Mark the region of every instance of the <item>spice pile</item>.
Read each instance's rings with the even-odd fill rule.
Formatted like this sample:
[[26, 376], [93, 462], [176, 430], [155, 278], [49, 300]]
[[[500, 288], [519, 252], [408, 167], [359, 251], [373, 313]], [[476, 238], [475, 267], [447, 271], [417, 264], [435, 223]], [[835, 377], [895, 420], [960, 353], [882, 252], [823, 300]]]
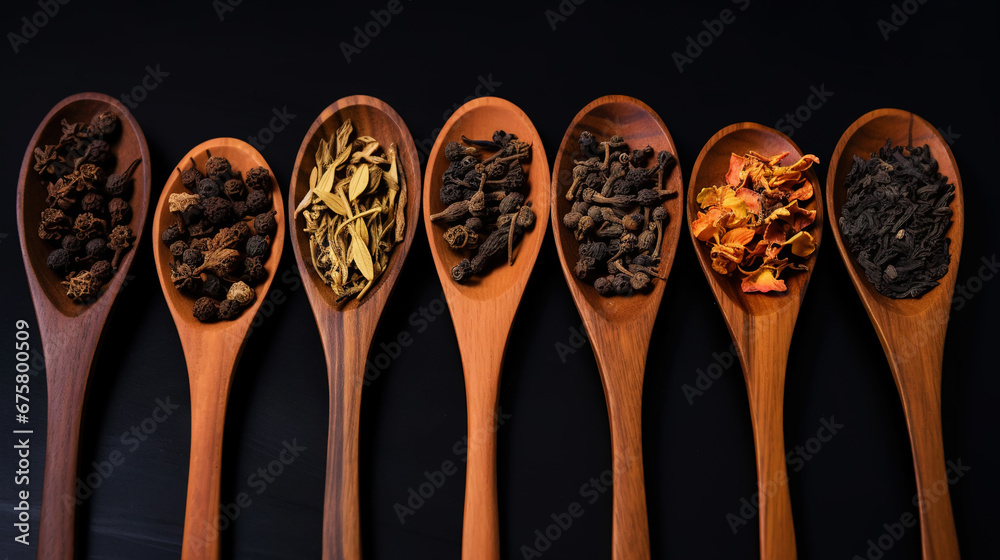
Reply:
[[170, 263], [172, 284], [180, 291], [198, 299], [194, 302], [193, 315], [201, 322], [236, 319], [256, 299], [255, 286], [267, 278], [265, 266], [270, 250], [271, 236], [277, 232], [276, 212], [272, 208], [271, 196], [272, 182], [270, 172], [263, 166], [246, 171], [244, 180], [225, 157], [212, 156], [209, 151], [204, 174], [198, 169], [193, 159], [191, 167], [181, 173], [182, 184], [189, 192], [171, 194], [167, 202], [175, 223], [162, 232], [161, 239], [168, 247], [175, 261]]
[[310, 175], [310, 189], [297, 207], [296, 214], [302, 213], [305, 221], [304, 231], [310, 235], [310, 254], [315, 271], [333, 291], [339, 301], [363, 297], [387, 268], [390, 252], [405, 236], [405, 208], [407, 197], [405, 178], [394, 143], [384, 153], [378, 141], [369, 136], [359, 136], [352, 142], [353, 125], [348, 118], [329, 140], [321, 140], [315, 156], [316, 164]]
[[920, 296], [939, 284], [938, 280], [947, 273], [950, 258], [948, 232], [953, 214], [949, 205], [955, 193], [955, 185], [938, 171], [938, 163], [930, 154], [928, 147], [893, 147], [888, 140], [886, 145], [866, 160], [856, 156], [852, 167], [845, 180], [847, 198], [841, 210], [839, 225], [848, 247], [864, 270], [868, 281], [883, 295], [896, 299]]
[[89, 303], [98, 295], [102, 286], [111, 280], [124, 253], [133, 246], [135, 235], [130, 226], [131, 208], [128, 201], [131, 196], [131, 178], [141, 160], [136, 158], [123, 173], [106, 175], [107, 169], [113, 168], [115, 161], [110, 144], [119, 134], [121, 127], [119, 117], [113, 112], [107, 111], [94, 116], [90, 123], [61, 121], [62, 134], [57, 144], [34, 148], [34, 169], [47, 184], [47, 208], [42, 211], [38, 232], [39, 237], [58, 246], [47, 256], [47, 266], [64, 280], [68, 298], [77, 303]]
[[[429, 217], [432, 222], [443, 220], [451, 225], [442, 235], [452, 250], [473, 253], [471, 258], [465, 258], [452, 268], [451, 275], [456, 282], [464, 282], [487, 271], [487, 266], [506, 250], [508, 265], [514, 262], [514, 248], [525, 232], [533, 228], [536, 217], [524, 192], [527, 175], [522, 165], [531, 161], [531, 144], [518, 140], [515, 135], [500, 130], [493, 133], [492, 140], [471, 140], [462, 135], [462, 144], [452, 141], [445, 146], [445, 154], [450, 163], [443, 175], [439, 196], [446, 209]], [[482, 150], [495, 152], [480, 160]]]
[[809, 153], [790, 166], [780, 166], [779, 162], [789, 153], [767, 156], [749, 150], [743, 157], [732, 153], [725, 185], [703, 188], [696, 197], [701, 209], [692, 223], [692, 231], [696, 238], [709, 244], [713, 270], [723, 275], [729, 275], [738, 270], [743, 276], [741, 287], [743, 292], [787, 291], [784, 280], [778, 277], [786, 270], [806, 270], [803, 259], [815, 251], [816, 245], [811, 235], [804, 230], [814, 222], [817, 211], [804, 208], [801, 204], [813, 197], [814, 187], [804, 172], [820, 160]]
[[612, 136], [608, 141], [600, 142], [589, 132], [584, 131], [579, 138], [580, 149], [586, 159], [574, 161], [573, 180], [565, 196], [572, 204], [571, 209], [562, 217], [563, 225], [573, 231], [578, 244], [578, 260], [574, 266], [574, 274], [582, 281], [594, 277], [593, 286], [603, 296], [624, 295], [647, 290], [658, 273], [664, 228], [670, 218], [663, 204], [667, 197], [675, 193], [663, 187], [677, 161], [674, 155], [666, 151], [657, 152], [653, 166], [645, 167], [653, 159], [654, 149], [649, 146], [631, 151], [622, 136]]

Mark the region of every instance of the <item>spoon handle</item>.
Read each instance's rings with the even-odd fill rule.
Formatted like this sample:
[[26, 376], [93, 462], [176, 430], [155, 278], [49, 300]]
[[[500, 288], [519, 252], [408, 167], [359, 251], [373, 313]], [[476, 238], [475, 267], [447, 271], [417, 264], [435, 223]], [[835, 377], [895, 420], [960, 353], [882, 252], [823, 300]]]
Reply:
[[502, 365], [503, 350], [491, 352], [479, 345], [467, 359], [467, 353], [462, 349], [463, 365], [465, 372], [468, 423], [467, 466], [463, 527], [462, 560], [499, 560], [499, 523], [496, 462], [497, 446], [497, 419], [500, 373]]
[[325, 487], [322, 559], [327, 560], [361, 560], [361, 542], [359, 508], [359, 429], [361, 398], [367, 357], [375, 324], [366, 329], [360, 328], [354, 314], [341, 313], [339, 317], [332, 318], [327, 328], [321, 328], [327, 364], [330, 395], [326, 482]]
[[221, 465], [225, 414], [232, 378], [239, 352], [239, 346], [227, 349], [225, 337], [214, 344], [215, 337], [204, 336], [196, 349], [185, 346], [191, 389], [191, 446], [182, 550], [182, 560], [217, 560], [219, 556], [219, 526]]
[[[84, 346], [74, 348], [63, 338], [56, 335], [43, 337], [46, 366], [48, 414], [47, 418], [45, 463], [40, 520], [38, 558], [61, 560], [71, 560], [74, 555], [74, 538], [76, 497], [75, 484], [77, 475], [80, 431], [84, 398], [95, 346], [91, 346], [91, 352], [81, 351]], [[16, 440], [33, 436], [14, 434]]]
[[[900, 395], [909, 432], [917, 482], [917, 494], [923, 555], [924, 560], [959, 559], [959, 550], [949, 491], [949, 480], [944, 453], [941, 416], [941, 380], [944, 339], [943, 334], [937, 341], [925, 343], [911, 352], [887, 352]], [[896, 340], [913, 340], [928, 327], [915, 324], [905, 330], [912, 338], [896, 338]]]
[[620, 349], [629, 347], [618, 343], [610, 345], [598, 341], [598, 337], [592, 337], [595, 341], [595, 353], [603, 382], [610, 423], [613, 467], [612, 486], [613, 513], [612, 526], [612, 560], [646, 560], [650, 559], [649, 532], [642, 452], [641, 417], [642, 386], [647, 348], [634, 348], [632, 353], [625, 355]]
[[783, 425], [783, 400], [787, 360], [791, 338], [791, 325], [783, 329], [776, 321], [776, 316], [756, 320], [751, 327], [750, 350], [742, 358], [748, 393], [755, 447], [759, 509], [759, 527], [761, 560], [794, 560], [796, 556], [796, 545], [786, 465]]

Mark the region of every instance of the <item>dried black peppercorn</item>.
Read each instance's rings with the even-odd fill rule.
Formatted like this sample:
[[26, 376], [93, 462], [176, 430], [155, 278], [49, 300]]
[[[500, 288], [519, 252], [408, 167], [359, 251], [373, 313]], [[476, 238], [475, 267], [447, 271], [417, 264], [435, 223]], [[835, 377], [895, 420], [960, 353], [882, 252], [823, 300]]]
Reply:
[[87, 147], [82, 159], [85, 162], [100, 166], [106, 162], [110, 153], [110, 145], [105, 141], [100, 139], [96, 139], [91, 141]]
[[614, 293], [613, 279], [606, 276], [602, 276], [597, 278], [594, 282], [594, 287], [599, 294], [603, 296], [610, 296]]
[[123, 173], [110, 175], [105, 185], [105, 192], [113, 197], [123, 197], [128, 193], [131, 177], [141, 160], [136, 158]]
[[248, 194], [246, 201], [246, 213], [255, 215], [259, 214], [269, 209], [270, 205], [270, 198], [269, 191], [263, 190], [254, 190]]
[[218, 276], [208, 273], [210, 274], [206, 274], [202, 286], [202, 293], [207, 296], [217, 299], [221, 299], [225, 297], [226, 292], [228, 288], [224, 285], [222, 281]]
[[177, 225], [171, 225], [165, 229], [161, 234], [161, 241], [168, 245], [172, 245], [175, 242], [181, 239], [182, 235], [179, 230]]
[[129, 222], [131, 218], [131, 209], [128, 203], [123, 198], [112, 198], [108, 204], [108, 212], [111, 218], [112, 225], [125, 224]]
[[244, 262], [244, 271], [241, 280], [250, 285], [255, 285], [267, 278], [267, 272], [263, 265], [263, 259], [260, 257], [249, 257]]
[[87, 129], [88, 133], [91, 138], [97, 138], [101, 139], [113, 137], [118, 130], [119, 126], [119, 118], [113, 111], [105, 111], [93, 117]]
[[96, 192], [91, 191], [91, 192], [86, 193], [81, 201], [81, 208], [84, 212], [88, 212], [97, 215], [104, 215], [106, 209], [103, 196]]
[[194, 268], [198, 267], [203, 263], [204, 259], [202, 252], [189, 248], [182, 253], [182, 262]]
[[247, 206], [245, 201], [234, 201], [232, 209], [233, 216], [235, 220], [240, 220], [247, 215]]
[[47, 266], [53, 271], [63, 277], [69, 270], [73, 263], [73, 260], [68, 250], [60, 248], [52, 251], [47, 258]]
[[82, 258], [77, 258], [77, 262], [84, 261], [89, 261], [98, 259], [104, 255], [107, 249], [107, 243], [105, 239], [101, 238], [95, 238], [88, 241], [85, 246], [85, 251], [86, 257]]
[[237, 301], [230, 299], [225, 299], [219, 304], [218, 315], [219, 319], [224, 320], [231, 320], [239, 316], [242, 310], [241, 306]]
[[211, 178], [206, 177], [199, 181], [197, 187], [197, 193], [201, 198], [203, 200], [219, 196], [221, 193], [221, 189], [218, 182]]
[[228, 200], [222, 197], [217, 196], [202, 200], [203, 216], [210, 224], [217, 225], [221, 224], [230, 220], [232, 209], [232, 203]]
[[245, 184], [251, 189], [268, 191], [271, 187], [271, 179], [269, 171], [265, 168], [260, 166], [246, 171], [245, 176]]
[[246, 197], [247, 191], [247, 186], [243, 181], [237, 178], [233, 178], [226, 181], [223, 186], [223, 193], [232, 200], [240, 200]]
[[182, 240], [178, 240], [171, 244], [169, 248], [170, 253], [173, 257], [178, 258], [182, 256], [183, 254], [189, 247], [188, 243]]
[[265, 257], [268, 253], [270, 242], [269, 236], [254, 235], [247, 240], [246, 249], [246, 255], [249, 257]]
[[198, 170], [193, 158], [191, 160], [192, 166], [181, 173], [181, 180], [184, 187], [190, 191], [195, 192], [197, 189], [199, 183], [205, 176]]
[[222, 182], [226, 181], [229, 177], [231, 172], [230, 162], [226, 158], [219, 156], [210, 156], [207, 161], [205, 166], [206, 170], [205, 174], [209, 177], [217, 181]]
[[209, 297], [202, 297], [195, 301], [193, 308], [193, 314], [195, 318], [202, 322], [210, 322], [216, 320], [218, 316], [219, 306], [215, 300]]
[[83, 242], [79, 240], [76, 236], [64, 236], [61, 241], [61, 247], [69, 253], [76, 253], [83, 249]]
[[108, 260], [98, 260], [90, 267], [90, 272], [97, 281], [102, 284], [108, 282], [113, 276], [114, 270], [111, 264]]
[[258, 215], [254, 219], [254, 229], [257, 234], [262, 235], [271, 235], [275, 233], [277, 229], [276, 217], [276, 210], [272, 210]]

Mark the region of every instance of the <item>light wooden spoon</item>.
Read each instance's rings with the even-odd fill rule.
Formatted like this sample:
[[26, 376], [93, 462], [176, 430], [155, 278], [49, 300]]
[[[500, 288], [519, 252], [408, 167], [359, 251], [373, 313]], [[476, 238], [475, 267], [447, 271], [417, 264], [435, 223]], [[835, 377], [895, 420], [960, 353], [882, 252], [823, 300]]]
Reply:
[[615, 135], [622, 136], [632, 149], [641, 149], [648, 145], [658, 152], [664, 150], [676, 155], [676, 148], [669, 132], [660, 117], [645, 103], [627, 96], [613, 95], [599, 98], [584, 107], [574, 118], [568, 127], [556, 156], [551, 183], [551, 222], [562, 269], [594, 350], [605, 393], [611, 429], [613, 465], [613, 494], [612, 558], [616, 560], [648, 559], [650, 555], [641, 437], [641, 404], [644, 373], [651, 333], [674, 257], [681, 228], [683, 208], [683, 183], [679, 165], [670, 171], [662, 187], [677, 193], [666, 201], [669, 218], [662, 236], [659, 270], [661, 280], [655, 280], [649, 292], [627, 296], [601, 297], [589, 281], [581, 281], [573, 274], [573, 265], [578, 259], [578, 242], [561, 221], [571, 206], [565, 195], [571, 183], [574, 160], [586, 159], [580, 155], [578, 141], [581, 133], [587, 130], [603, 141]]
[[[467, 394], [468, 422], [468, 453], [462, 552], [464, 560], [499, 560], [499, 525], [496, 471], [496, 421], [501, 367], [511, 325], [543, 239], [549, 213], [549, 169], [542, 141], [530, 120], [517, 106], [500, 98], [484, 97], [467, 102], [448, 119], [431, 150], [424, 179], [423, 218], [437, 272], [451, 313], [462, 358]], [[531, 161], [526, 166], [528, 185], [527, 200], [531, 202], [537, 219], [534, 227], [523, 236], [515, 251], [516, 259], [512, 267], [502, 262], [482, 276], [462, 285], [451, 278], [451, 270], [464, 256], [450, 249], [442, 236], [446, 228], [431, 222], [430, 215], [445, 209], [439, 197], [443, 173], [449, 164], [443, 150], [450, 141], [461, 141], [462, 134], [471, 139], [490, 139], [496, 130], [503, 130], [532, 145]]]
[[[359, 417], [365, 366], [371, 342], [381, 315], [401, 270], [411, 244], [419, 216], [421, 183], [418, 155], [409, 130], [396, 112], [383, 101], [367, 96], [350, 96], [338, 100], [323, 111], [307, 132], [297, 156], [290, 186], [288, 213], [293, 250], [306, 290], [323, 341], [330, 389], [330, 406], [326, 485], [324, 507], [323, 558], [327, 560], [361, 560], [358, 475]], [[391, 142], [396, 145], [400, 172], [405, 179], [406, 224], [404, 240], [393, 248], [387, 268], [375, 285], [361, 300], [351, 299], [342, 304], [337, 302], [333, 292], [314, 272], [304, 218], [295, 216], [295, 209], [309, 190], [309, 176], [316, 165], [315, 156], [320, 140], [329, 140], [346, 119], [351, 119], [355, 131], [352, 140], [358, 136], [372, 136], [386, 150]]]
[[[826, 186], [830, 222], [838, 248], [847, 266], [847, 270], [875, 328], [888, 360], [902, 403], [910, 438], [917, 481], [923, 555], [924, 559], [958, 559], [959, 551], [948, 488], [941, 422], [941, 380], [945, 337], [961, 252], [964, 226], [964, 207], [961, 178], [950, 147], [935, 127], [915, 114], [896, 109], [879, 109], [863, 115], [844, 132], [831, 157]], [[895, 146], [929, 146], [931, 155], [938, 161], [939, 171], [955, 184], [955, 195], [951, 205], [954, 220], [946, 235], [950, 241], [950, 260], [947, 274], [940, 281], [940, 285], [918, 298], [894, 299], [883, 296], [869, 284], [860, 265], [844, 244], [839, 227], [840, 210], [846, 199], [845, 179], [856, 155], [866, 159], [884, 145], [889, 138]]]
[[[815, 266], [815, 250], [805, 261], [808, 270], [786, 274], [787, 293], [745, 293], [741, 290], [739, 273], [730, 279], [712, 270], [708, 246], [694, 236], [691, 224], [699, 209], [696, 197], [703, 188], [724, 184], [731, 153], [742, 155], [751, 149], [766, 156], [790, 152], [781, 163], [787, 165], [799, 159], [804, 153], [785, 134], [755, 123], [739, 123], [724, 128], [712, 137], [703, 148], [693, 168], [688, 194], [687, 222], [697, 257], [722, 312], [738, 352], [747, 386], [755, 446], [760, 515], [759, 524], [761, 558], [767, 560], [793, 560], [796, 556], [795, 537], [786, 469], [783, 434], [783, 399], [787, 361], [795, 322], [809, 280]], [[802, 206], [816, 211], [815, 224], [806, 229], [819, 245], [822, 235], [823, 208], [819, 182], [811, 168], [805, 174], [814, 187], [814, 196]]]
[[[39, 533], [38, 558], [64, 560], [74, 558], [75, 489], [82, 410], [90, 372], [105, 323], [128, 272], [140, 243], [150, 198], [150, 159], [145, 138], [138, 124], [126, 108], [114, 98], [100, 93], [81, 93], [62, 100], [45, 116], [28, 145], [20, 172], [17, 193], [17, 219], [23, 257], [45, 357], [48, 404], [45, 463]], [[34, 170], [34, 148], [57, 143], [61, 135], [60, 120], [89, 122], [93, 116], [108, 110], [115, 112], [120, 118], [120, 131], [117, 140], [111, 144], [116, 164], [108, 173], [123, 173], [134, 159], [142, 159], [133, 176], [133, 191], [129, 201], [132, 211], [130, 226], [136, 237], [132, 247], [123, 257], [114, 276], [94, 302], [82, 305], [70, 301], [59, 277], [46, 266], [48, 254], [54, 247], [37, 236], [38, 227], [47, 194], [45, 184]]]
[[183, 560], [217, 559], [219, 555], [218, 515], [220, 502], [220, 482], [225, 411], [235, 369], [246, 342], [248, 331], [276, 273], [283, 246], [285, 224], [281, 194], [273, 170], [271, 200], [276, 213], [277, 230], [271, 237], [272, 241], [265, 267], [268, 273], [267, 279], [255, 286], [256, 300], [235, 320], [201, 324], [192, 314], [195, 298], [178, 291], [171, 282], [169, 265], [173, 259], [166, 244], [161, 241], [161, 233], [175, 222], [168, 204], [170, 194], [187, 192], [181, 181], [181, 171], [190, 168], [192, 158], [204, 173], [208, 149], [213, 156], [222, 156], [229, 160], [233, 170], [245, 174], [249, 169], [259, 166], [272, 170], [260, 153], [247, 143], [234, 138], [216, 138], [198, 145], [182, 158], [166, 182], [154, 218], [154, 258], [163, 293], [177, 328], [188, 368], [191, 400], [191, 448], [182, 554]]

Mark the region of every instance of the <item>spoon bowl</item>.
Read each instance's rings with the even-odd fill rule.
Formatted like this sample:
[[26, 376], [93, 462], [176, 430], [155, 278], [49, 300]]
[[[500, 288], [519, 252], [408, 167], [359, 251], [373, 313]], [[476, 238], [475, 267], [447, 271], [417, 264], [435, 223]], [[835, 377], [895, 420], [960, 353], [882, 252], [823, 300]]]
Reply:
[[[39, 557], [64, 560], [73, 558], [77, 467], [81, 418], [87, 383], [103, 328], [140, 244], [150, 197], [150, 159], [144, 133], [126, 107], [112, 97], [97, 93], [81, 93], [62, 100], [45, 116], [28, 145], [20, 172], [17, 193], [17, 220], [23, 258], [45, 357], [48, 407], [45, 466], [40, 521]], [[48, 254], [54, 247], [39, 237], [37, 232], [47, 193], [44, 183], [34, 169], [34, 148], [57, 143], [61, 135], [60, 121], [87, 122], [95, 115], [110, 110], [119, 115], [121, 131], [116, 141], [112, 143], [113, 163], [106, 166], [108, 173], [123, 173], [133, 160], [142, 159], [132, 176], [134, 188], [129, 202], [132, 210], [129, 225], [136, 236], [132, 248], [125, 253], [115, 274], [95, 300], [86, 304], [76, 304], [68, 299], [61, 279], [46, 266]]]
[[649, 558], [649, 535], [641, 447], [641, 391], [650, 337], [677, 247], [683, 215], [683, 182], [679, 164], [666, 176], [664, 188], [675, 193], [664, 203], [670, 217], [664, 229], [658, 268], [661, 280], [655, 280], [648, 291], [627, 296], [601, 296], [589, 281], [580, 281], [573, 272], [573, 265], [578, 259], [578, 244], [572, 232], [562, 224], [562, 218], [572, 205], [565, 195], [572, 182], [573, 161], [586, 159], [580, 152], [578, 140], [582, 132], [589, 132], [602, 141], [615, 135], [622, 136], [632, 149], [640, 149], [648, 145], [658, 152], [664, 150], [676, 155], [676, 147], [664, 123], [648, 105], [632, 97], [612, 95], [602, 97], [585, 106], [574, 118], [567, 129], [556, 156], [551, 182], [552, 228], [563, 271], [595, 353], [606, 397], [612, 434], [613, 462], [613, 496], [612, 557], [616, 560]]
[[[549, 214], [548, 165], [542, 141], [526, 114], [509, 101], [493, 97], [483, 97], [468, 102], [459, 108], [446, 122], [430, 153], [424, 178], [423, 207], [424, 223], [435, 265], [455, 327], [465, 375], [468, 415], [468, 452], [462, 554], [463, 560], [499, 560], [499, 520], [497, 498], [495, 426], [498, 402], [500, 373], [506, 344], [517, 308], [543, 240]], [[505, 130], [531, 145], [532, 154], [530, 162], [525, 164], [528, 189], [526, 196], [536, 214], [536, 224], [524, 234], [515, 250], [515, 261], [511, 267], [502, 262], [465, 284], [456, 283], [451, 276], [451, 268], [464, 257], [452, 251], [442, 237], [445, 228], [431, 222], [430, 215], [445, 209], [439, 197], [443, 173], [449, 164], [444, 154], [444, 147], [451, 141], [461, 142], [462, 135], [475, 140], [490, 138], [496, 130]]]
[[[803, 261], [807, 270], [794, 272], [785, 277], [787, 292], [743, 293], [738, 275], [725, 277], [712, 270], [709, 247], [695, 237], [691, 226], [699, 210], [697, 195], [704, 188], [724, 184], [731, 153], [741, 155], [752, 149], [766, 156], [789, 152], [781, 163], [787, 165], [805, 155], [785, 134], [755, 123], [738, 123], [725, 128], [710, 138], [699, 155], [692, 172], [688, 194], [687, 223], [697, 258], [718, 304], [737, 349], [747, 386], [754, 437], [760, 505], [759, 531], [761, 558], [767, 560], [794, 560], [796, 553], [795, 539], [785, 460], [783, 433], [783, 401], [785, 374], [793, 330], [809, 279], [815, 267], [816, 250]], [[816, 212], [814, 223], [806, 229], [819, 245], [822, 235], [823, 207], [819, 183], [812, 168], [803, 173], [814, 189], [813, 196], [803, 206]]]
[[271, 197], [277, 225], [266, 262], [267, 278], [255, 287], [257, 297], [235, 320], [203, 323], [193, 317], [193, 306], [196, 299], [177, 290], [170, 279], [172, 257], [167, 246], [160, 239], [162, 232], [175, 222], [169, 210], [170, 194], [190, 192], [181, 183], [181, 171], [190, 167], [192, 157], [199, 169], [204, 169], [209, 154], [228, 158], [234, 172], [244, 173], [249, 169], [260, 166], [271, 169], [259, 152], [247, 143], [233, 138], [217, 138], [199, 144], [181, 159], [164, 186], [154, 217], [154, 260], [163, 293], [179, 334], [188, 368], [190, 387], [192, 436], [182, 556], [186, 560], [202, 559], [213, 560], [219, 558], [218, 521], [223, 432], [226, 406], [234, 372], [246, 342], [250, 327], [276, 273], [282, 252], [285, 228], [283, 206], [277, 181], [272, 170]]
[[[917, 481], [923, 555], [925, 559], [959, 558], [955, 524], [945, 482], [943, 499], [936, 491], [927, 494], [942, 481], [947, 482], [942, 434], [940, 401], [944, 343], [961, 252], [964, 226], [964, 206], [961, 180], [956, 162], [948, 144], [935, 127], [915, 114], [896, 109], [879, 109], [863, 115], [844, 132], [831, 158], [827, 179], [827, 200], [831, 225], [837, 245], [853, 283], [874, 326], [887, 357], [902, 403], [910, 438]], [[950, 205], [954, 217], [947, 234], [950, 244], [950, 260], [947, 274], [939, 280], [940, 284], [918, 298], [894, 299], [882, 295], [869, 284], [861, 266], [845, 245], [839, 227], [840, 211], [848, 195], [844, 182], [856, 156], [867, 159], [884, 146], [887, 139], [900, 146], [928, 145], [932, 156], [937, 160], [940, 172], [955, 184], [955, 195]]]
[[[306, 135], [297, 156], [289, 191], [288, 218], [293, 250], [314, 315], [323, 341], [330, 391], [330, 406], [326, 484], [324, 506], [323, 559], [361, 560], [358, 476], [359, 415], [365, 365], [371, 342], [381, 316], [410, 248], [419, 216], [421, 179], [418, 153], [408, 128], [396, 112], [383, 101], [367, 96], [351, 96], [340, 99], [325, 109], [313, 123]], [[364, 297], [338, 303], [333, 292], [314, 271], [304, 218], [295, 216], [295, 209], [309, 191], [309, 176], [316, 165], [315, 156], [320, 140], [329, 139], [348, 118], [352, 121], [356, 135], [366, 135], [375, 138], [385, 150], [390, 143], [396, 143], [400, 172], [405, 179], [406, 222], [404, 239], [391, 251], [387, 268]]]

